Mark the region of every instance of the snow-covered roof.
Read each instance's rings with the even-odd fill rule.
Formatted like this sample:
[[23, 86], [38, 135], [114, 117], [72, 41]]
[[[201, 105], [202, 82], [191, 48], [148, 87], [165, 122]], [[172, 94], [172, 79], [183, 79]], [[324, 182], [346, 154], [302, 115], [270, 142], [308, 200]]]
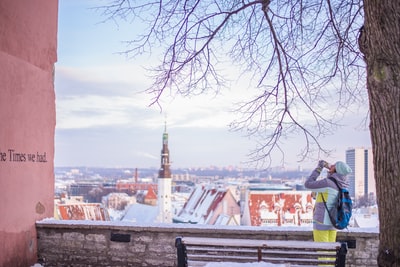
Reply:
[[73, 203], [69, 204], [56, 204], [55, 206], [57, 218], [61, 220], [86, 220], [105, 221], [109, 221], [110, 219], [109, 215], [106, 209], [99, 203]]
[[374, 215], [368, 214], [359, 214], [357, 213], [352, 215], [353, 217], [354, 223], [354, 227], [365, 228], [369, 228], [378, 227], [379, 225], [379, 219], [377, 214], [372, 214]]
[[126, 213], [121, 220], [122, 221], [134, 222], [141, 223], [154, 223], [158, 214], [158, 208], [157, 206], [153, 206], [142, 204], [137, 203], [135, 204], [130, 205]]
[[174, 217], [174, 221], [179, 222], [183, 222], [203, 224], [208, 222], [207, 221], [213, 213], [216, 208], [223, 199], [227, 193], [228, 189], [220, 188], [210, 185], [206, 186], [197, 186], [191, 195], [179, 214]]

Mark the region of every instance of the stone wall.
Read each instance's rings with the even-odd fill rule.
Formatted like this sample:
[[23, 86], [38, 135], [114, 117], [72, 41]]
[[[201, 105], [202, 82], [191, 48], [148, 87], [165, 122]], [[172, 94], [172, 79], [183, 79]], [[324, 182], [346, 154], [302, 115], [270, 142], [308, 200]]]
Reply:
[[[176, 250], [174, 244], [175, 236], [188, 236], [234, 238], [265, 239], [278, 240], [312, 240], [312, 234], [311, 229], [303, 228], [253, 227], [238, 227], [176, 224], [147, 226], [134, 224], [121, 224], [108, 222], [66, 221], [44, 220], [36, 223], [38, 238], [38, 258], [46, 266], [72, 266], [76, 267], [91, 266], [124, 266], [161, 267], [176, 266]], [[338, 240], [345, 240], [352, 241], [354, 248], [350, 248], [347, 257], [346, 266], [368, 267], [376, 265], [378, 242], [378, 233], [373, 231], [344, 231], [338, 232]]]

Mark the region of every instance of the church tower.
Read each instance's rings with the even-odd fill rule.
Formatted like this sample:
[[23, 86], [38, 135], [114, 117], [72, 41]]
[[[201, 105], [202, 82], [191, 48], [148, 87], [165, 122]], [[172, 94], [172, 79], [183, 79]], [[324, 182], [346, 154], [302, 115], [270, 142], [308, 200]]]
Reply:
[[172, 178], [171, 177], [170, 164], [168, 142], [168, 135], [166, 127], [166, 122], [162, 140], [161, 161], [161, 167], [159, 171], [158, 180], [158, 213], [157, 222], [162, 223], [172, 223], [171, 202], [171, 182]]

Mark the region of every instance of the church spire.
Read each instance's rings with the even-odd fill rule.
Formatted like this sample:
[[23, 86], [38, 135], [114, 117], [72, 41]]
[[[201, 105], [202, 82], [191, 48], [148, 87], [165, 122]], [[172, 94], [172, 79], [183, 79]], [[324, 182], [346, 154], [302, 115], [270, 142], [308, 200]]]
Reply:
[[164, 131], [162, 141], [161, 160], [161, 167], [159, 173], [159, 178], [171, 178], [170, 164], [169, 157], [168, 139], [167, 126], [166, 121], [165, 124]]

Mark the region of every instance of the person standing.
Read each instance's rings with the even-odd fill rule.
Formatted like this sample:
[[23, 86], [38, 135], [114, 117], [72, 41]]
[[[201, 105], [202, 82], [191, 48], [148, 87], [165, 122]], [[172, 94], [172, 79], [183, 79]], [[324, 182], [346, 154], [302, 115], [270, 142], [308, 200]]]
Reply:
[[[338, 193], [339, 190], [335, 182], [328, 178], [332, 178], [335, 179], [341, 188], [349, 188], [349, 183], [346, 176], [353, 171], [346, 163], [339, 161], [332, 165], [323, 160], [320, 160], [317, 167], [313, 170], [311, 174], [305, 182], [304, 186], [312, 191], [317, 193], [314, 209], [313, 218], [313, 239], [317, 242], [336, 242], [336, 237], [337, 231], [332, 224], [326, 206], [325, 208], [324, 199], [328, 208], [329, 209], [335, 205], [336, 205]], [[324, 167], [328, 169], [328, 174], [326, 178], [318, 179]]]

